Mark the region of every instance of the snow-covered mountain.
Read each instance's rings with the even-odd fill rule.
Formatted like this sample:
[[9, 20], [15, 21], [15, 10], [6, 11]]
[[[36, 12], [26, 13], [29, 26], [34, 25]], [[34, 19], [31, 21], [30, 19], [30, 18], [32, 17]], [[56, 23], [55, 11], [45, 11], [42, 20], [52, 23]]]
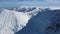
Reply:
[[[36, 16], [40, 12], [38, 8], [34, 8], [34, 7], [33, 8], [25, 8], [26, 10], [23, 11], [24, 8], [18, 8], [18, 9], [15, 9], [15, 8], [14, 9], [0, 9], [0, 34], [13, 34], [18, 31], [21, 30], [22, 28], [24, 28], [30, 19], [34, 16]], [[20, 11], [20, 10], [22, 10]], [[26, 11], [24, 12], [24, 11]], [[22, 11], [22, 12], [21, 12]]]
[[[49, 11], [50, 12], [50, 11], [54, 11], [54, 10], [50, 9], [50, 8], [44, 8], [44, 9], [39, 7], [34, 7], [33, 5], [32, 7], [22, 6], [22, 7], [18, 7], [18, 8], [8, 8], [8, 9], [0, 9], [0, 34], [13, 34], [21, 30], [24, 28], [30, 19], [33, 18], [34, 16], [37, 16], [38, 14], [42, 12]], [[55, 11], [56, 11], [56, 10]], [[33, 26], [33, 25], [32, 25]]]

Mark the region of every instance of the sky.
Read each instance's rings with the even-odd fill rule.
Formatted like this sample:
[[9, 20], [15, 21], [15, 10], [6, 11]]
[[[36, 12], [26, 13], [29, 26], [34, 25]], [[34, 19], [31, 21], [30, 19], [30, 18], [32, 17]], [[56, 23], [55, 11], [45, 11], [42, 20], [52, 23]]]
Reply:
[[54, 7], [59, 8], [60, 6], [60, 0], [0, 0], [0, 7], [13, 7], [26, 6], [33, 6], [46, 7]]

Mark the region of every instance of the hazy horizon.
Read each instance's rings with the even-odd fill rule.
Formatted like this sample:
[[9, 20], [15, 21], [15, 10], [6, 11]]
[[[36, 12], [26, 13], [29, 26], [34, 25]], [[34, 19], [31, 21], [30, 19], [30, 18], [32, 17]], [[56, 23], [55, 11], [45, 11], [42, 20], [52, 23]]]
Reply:
[[60, 1], [58, 0], [0, 0], [0, 8], [2, 8], [6, 7], [4, 8], [9, 7], [13, 7], [26, 6], [33, 6], [46, 7], [58, 7], [59, 9], [60, 5]]

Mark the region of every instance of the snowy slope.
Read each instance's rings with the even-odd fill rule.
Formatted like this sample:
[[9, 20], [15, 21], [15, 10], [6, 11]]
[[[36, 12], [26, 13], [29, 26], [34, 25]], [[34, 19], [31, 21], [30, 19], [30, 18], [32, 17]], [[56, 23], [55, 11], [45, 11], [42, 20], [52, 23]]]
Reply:
[[2, 9], [0, 15], [0, 34], [13, 34], [18, 31], [21, 30], [25, 25], [26, 27], [26, 25], [28, 22], [32, 17], [37, 15], [38, 13], [39, 12], [41, 11], [38, 11], [38, 9], [35, 10], [30, 12], [20, 12], [13, 10]]

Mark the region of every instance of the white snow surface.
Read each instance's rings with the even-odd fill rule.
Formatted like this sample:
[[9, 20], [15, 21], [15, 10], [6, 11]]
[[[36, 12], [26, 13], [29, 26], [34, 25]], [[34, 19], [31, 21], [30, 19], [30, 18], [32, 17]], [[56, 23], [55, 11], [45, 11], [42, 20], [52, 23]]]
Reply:
[[24, 28], [28, 22], [32, 17], [37, 15], [39, 11], [37, 12], [38, 11], [27, 12], [23, 13], [25, 12], [20, 12], [12, 10], [3, 9], [0, 14], [0, 34], [13, 34], [18, 31]]

